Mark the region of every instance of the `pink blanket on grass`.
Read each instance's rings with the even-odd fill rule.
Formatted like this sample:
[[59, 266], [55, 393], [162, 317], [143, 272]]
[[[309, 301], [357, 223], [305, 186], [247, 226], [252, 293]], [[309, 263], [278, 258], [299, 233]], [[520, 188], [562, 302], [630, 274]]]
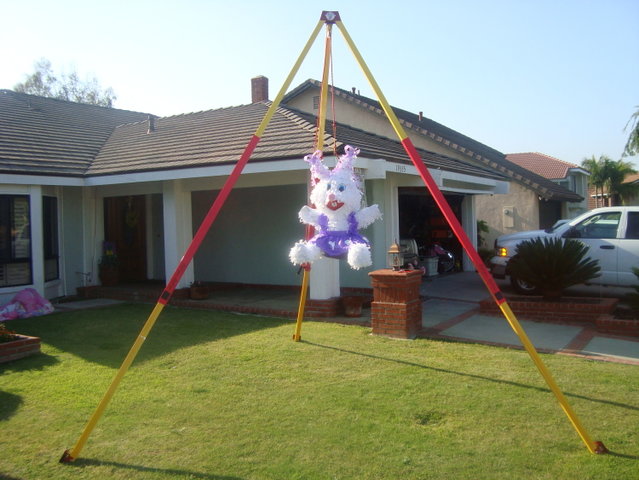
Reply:
[[33, 288], [27, 288], [17, 293], [10, 302], [4, 305], [0, 306], [0, 321], [10, 320], [18, 318], [25, 318], [43, 315], [53, 312], [54, 308], [48, 300], [44, 298]]

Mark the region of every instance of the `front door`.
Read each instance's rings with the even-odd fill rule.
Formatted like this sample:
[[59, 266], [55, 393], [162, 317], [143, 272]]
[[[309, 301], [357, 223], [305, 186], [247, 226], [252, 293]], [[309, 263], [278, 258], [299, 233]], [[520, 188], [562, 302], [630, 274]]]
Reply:
[[145, 198], [142, 194], [136, 196], [114, 197], [105, 198], [104, 202], [105, 240], [115, 243], [116, 251], [120, 262], [119, 269], [120, 282], [133, 282], [146, 280], [146, 221]]

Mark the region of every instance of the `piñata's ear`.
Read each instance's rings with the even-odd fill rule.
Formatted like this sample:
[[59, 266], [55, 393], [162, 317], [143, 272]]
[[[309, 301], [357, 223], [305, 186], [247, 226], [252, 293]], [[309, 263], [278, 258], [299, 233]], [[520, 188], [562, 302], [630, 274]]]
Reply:
[[339, 159], [334, 171], [341, 170], [349, 170], [352, 172], [354, 167], [353, 163], [360, 151], [358, 148], [353, 147], [347, 144], [344, 149], [345, 153]]
[[330, 177], [330, 170], [323, 164], [322, 159], [323, 154], [321, 150], [317, 150], [311, 155], [304, 156], [304, 160], [310, 164], [311, 180], [312, 187], [318, 183], [320, 179]]

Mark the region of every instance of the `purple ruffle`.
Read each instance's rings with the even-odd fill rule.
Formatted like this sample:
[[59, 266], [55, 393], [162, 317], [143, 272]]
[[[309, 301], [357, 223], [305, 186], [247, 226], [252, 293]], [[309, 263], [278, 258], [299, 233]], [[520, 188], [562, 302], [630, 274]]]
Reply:
[[350, 213], [348, 219], [349, 231], [328, 231], [328, 217], [322, 213], [319, 218], [319, 232], [309, 241], [321, 249], [325, 256], [332, 258], [344, 258], [348, 252], [348, 248], [354, 244], [362, 244], [369, 246], [368, 240], [358, 233], [358, 224], [354, 213]]

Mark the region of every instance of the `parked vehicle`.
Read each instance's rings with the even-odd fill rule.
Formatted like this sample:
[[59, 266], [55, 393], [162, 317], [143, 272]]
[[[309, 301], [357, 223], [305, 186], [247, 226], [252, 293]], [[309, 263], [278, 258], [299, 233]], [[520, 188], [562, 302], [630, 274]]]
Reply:
[[498, 237], [495, 243], [495, 254], [490, 261], [490, 270], [495, 278], [505, 278], [510, 275], [510, 282], [518, 292], [528, 294], [538, 293], [534, 287], [511, 275], [508, 266], [510, 260], [516, 253], [518, 244], [525, 240], [548, 237], [557, 238], [574, 238], [589, 247], [588, 256], [598, 261], [601, 268], [601, 275], [589, 283], [616, 286], [634, 286], [638, 281], [632, 270], [634, 266], [639, 268], [639, 206], [630, 207], [607, 207], [591, 210], [565, 223], [555, 224], [550, 229], [519, 232]]

